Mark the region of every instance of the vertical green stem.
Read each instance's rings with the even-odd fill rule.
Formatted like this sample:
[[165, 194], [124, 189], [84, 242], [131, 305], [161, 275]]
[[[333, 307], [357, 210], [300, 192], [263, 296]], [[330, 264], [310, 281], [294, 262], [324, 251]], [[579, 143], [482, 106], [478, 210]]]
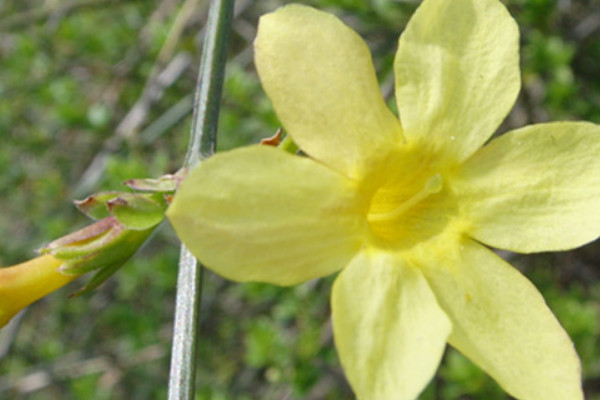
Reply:
[[[216, 136], [219, 110], [226, 60], [228, 39], [233, 13], [234, 0], [213, 0], [210, 6], [196, 91], [190, 140], [184, 166], [190, 169], [203, 159], [212, 155], [216, 148]], [[193, 400], [195, 393], [195, 377], [198, 319], [200, 308], [203, 270], [189, 250], [182, 245], [180, 256], [176, 300], [168, 400]]]
[[210, 7], [206, 30], [194, 104], [194, 116], [192, 122], [190, 140], [184, 166], [192, 167], [202, 159], [212, 156], [216, 149], [216, 137], [220, 102], [222, 90], [227, 52], [227, 46], [233, 13], [234, 0], [213, 0]]

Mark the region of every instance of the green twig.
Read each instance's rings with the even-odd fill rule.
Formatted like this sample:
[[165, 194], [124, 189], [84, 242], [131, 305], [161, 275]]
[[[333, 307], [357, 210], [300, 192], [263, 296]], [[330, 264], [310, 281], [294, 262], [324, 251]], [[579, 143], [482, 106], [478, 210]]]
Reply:
[[234, 0], [213, 0], [209, 13], [196, 94], [194, 105], [194, 117], [192, 123], [190, 141], [184, 165], [190, 167], [195, 165], [200, 159], [211, 156], [216, 151], [216, 132], [225, 66], [228, 37], [233, 13], [233, 6]]
[[[190, 140], [184, 166], [191, 168], [203, 159], [212, 155], [216, 148], [216, 137], [219, 109], [226, 59], [228, 38], [233, 14], [234, 0], [213, 0], [210, 6], [196, 93]], [[193, 400], [195, 392], [195, 375], [198, 316], [200, 307], [202, 280], [202, 268], [186, 247], [182, 245], [180, 257], [178, 278], [169, 388], [168, 400]]]
[[286, 136], [285, 138], [279, 146], [281, 149], [287, 152], [292, 154], [296, 154], [297, 153], [299, 149], [298, 145], [294, 142], [290, 136]]

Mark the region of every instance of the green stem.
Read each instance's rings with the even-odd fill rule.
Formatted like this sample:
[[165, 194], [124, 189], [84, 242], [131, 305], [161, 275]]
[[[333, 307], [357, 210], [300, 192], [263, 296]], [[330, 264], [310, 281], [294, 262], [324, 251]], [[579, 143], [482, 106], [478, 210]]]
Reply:
[[283, 150], [287, 152], [292, 154], [296, 154], [298, 152], [299, 148], [289, 135], [285, 137], [285, 138], [282, 142], [279, 147]]
[[[233, 13], [234, 0], [213, 0], [210, 6], [196, 92], [190, 140], [184, 164], [185, 167], [192, 168], [203, 159], [214, 154], [216, 147], [216, 136], [219, 110], [226, 60], [228, 39]], [[195, 377], [198, 319], [200, 310], [203, 269], [186, 247], [182, 245], [180, 256], [177, 287], [168, 400], [192, 400], [195, 396]]]
[[233, 13], [234, 0], [214, 0], [211, 4], [207, 24], [200, 68], [194, 104], [194, 115], [192, 123], [190, 140], [184, 166], [192, 167], [202, 159], [212, 156], [216, 149], [216, 136], [220, 103], [226, 60], [228, 39]]

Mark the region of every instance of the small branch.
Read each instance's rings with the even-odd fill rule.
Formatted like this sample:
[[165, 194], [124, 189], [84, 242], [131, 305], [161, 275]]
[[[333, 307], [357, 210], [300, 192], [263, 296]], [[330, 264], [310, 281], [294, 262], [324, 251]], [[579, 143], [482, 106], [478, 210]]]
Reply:
[[[209, 157], [215, 152], [218, 117], [226, 59], [228, 38], [233, 16], [234, 0], [213, 0], [210, 7], [194, 104], [194, 111], [188, 149], [184, 163], [185, 167], [192, 168], [203, 158]], [[195, 376], [198, 320], [201, 299], [202, 279], [202, 268], [186, 247], [182, 245], [179, 265], [170, 376], [168, 400], [192, 400], [195, 396]]]
[[210, 156], [216, 151], [216, 130], [218, 122], [219, 109], [225, 69], [227, 42], [232, 21], [234, 0], [213, 0], [209, 13], [200, 69], [194, 106], [194, 116], [192, 123], [190, 141], [184, 164], [187, 167], [192, 167], [202, 159]]

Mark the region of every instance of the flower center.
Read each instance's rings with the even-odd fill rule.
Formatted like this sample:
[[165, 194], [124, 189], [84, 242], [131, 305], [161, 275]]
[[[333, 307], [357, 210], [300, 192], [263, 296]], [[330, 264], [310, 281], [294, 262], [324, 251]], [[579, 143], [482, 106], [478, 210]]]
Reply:
[[446, 184], [441, 173], [430, 170], [429, 174], [423, 171], [395, 182], [391, 182], [377, 190], [372, 198], [370, 208], [366, 216], [368, 222], [374, 235], [375, 244], [398, 249], [406, 249], [441, 232], [447, 224], [449, 215], [452, 210], [452, 205], [444, 188]]
[[443, 179], [439, 172], [428, 179], [422, 189], [407, 200], [401, 203], [395, 208], [390, 211], [384, 212], [370, 212], [367, 217], [369, 222], [378, 222], [394, 220], [401, 216], [431, 195], [438, 193], [443, 189]]

